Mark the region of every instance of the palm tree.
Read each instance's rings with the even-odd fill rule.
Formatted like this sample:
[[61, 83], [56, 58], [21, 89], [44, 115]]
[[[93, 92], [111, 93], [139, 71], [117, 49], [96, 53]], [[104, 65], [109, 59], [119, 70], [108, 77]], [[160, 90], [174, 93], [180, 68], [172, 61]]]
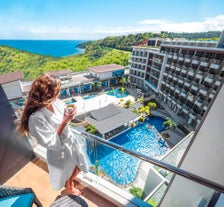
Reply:
[[144, 103], [144, 96], [142, 96], [137, 100], [141, 103]]
[[121, 87], [120, 91], [121, 89], [121, 92], [122, 96], [123, 96], [125, 92], [125, 88], [123, 87]]
[[166, 127], [166, 129], [169, 129], [177, 127], [176, 126], [176, 124], [171, 118], [167, 117], [165, 122], [163, 123], [163, 127]]
[[103, 82], [99, 81], [97, 82], [97, 86], [99, 90], [100, 91], [102, 87], [102, 83]]
[[154, 102], [150, 102], [146, 105], [150, 108], [149, 109], [153, 108], [152, 109], [157, 107], [157, 104]]
[[121, 83], [123, 87], [124, 85], [127, 81], [125, 77], [123, 75], [120, 79], [120, 83]]
[[115, 91], [114, 86], [109, 92], [110, 95], [114, 95], [115, 97]]

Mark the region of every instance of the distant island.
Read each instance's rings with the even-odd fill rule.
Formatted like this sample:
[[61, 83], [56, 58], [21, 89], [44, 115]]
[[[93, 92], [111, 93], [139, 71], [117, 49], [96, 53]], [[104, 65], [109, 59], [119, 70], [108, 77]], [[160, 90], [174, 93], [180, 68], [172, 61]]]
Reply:
[[141, 45], [141, 43], [149, 39], [156, 38], [167, 38], [171, 39], [180, 38], [186, 38], [187, 40], [218, 41], [221, 31], [215, 31], [199, 33], [171, 33], [163, 31], [159, 33], [146, 33], [132, 34], [120, 36], [110, 36], [100, 40], [82, 42], [75, 46], [85, 50], [84, 54], [73, 55], [66, 57], [58, 57], [46, 56], [30, 53], [32, 52], [27, 52], [10, 47], [4, 46], [0, 46], [0, 72], [1, 74], [19, 70], [23, 72], [25, 80], [31, 80], [37, 77], [41, 74], [46, 71], [56, 70], [69, 69], [75, 72], [85, 71], [88, 66], [92, 66], [110, 64], [112, 63], [127, 66], [131, 51], [133, 45]]

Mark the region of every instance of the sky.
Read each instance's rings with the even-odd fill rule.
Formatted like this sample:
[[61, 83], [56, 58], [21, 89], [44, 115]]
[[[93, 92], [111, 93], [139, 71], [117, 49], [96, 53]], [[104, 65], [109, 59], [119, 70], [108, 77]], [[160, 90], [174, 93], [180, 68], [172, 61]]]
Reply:
[[84, 40], [92, 40], [101, 39], [110, 36], [115, 36], [149, 32], [159, 32], [163, 31], [172, 32], [196, 32], [219, 31], [224, 30], [224, 0], [0, 0], [0, 39], [61, 39]]

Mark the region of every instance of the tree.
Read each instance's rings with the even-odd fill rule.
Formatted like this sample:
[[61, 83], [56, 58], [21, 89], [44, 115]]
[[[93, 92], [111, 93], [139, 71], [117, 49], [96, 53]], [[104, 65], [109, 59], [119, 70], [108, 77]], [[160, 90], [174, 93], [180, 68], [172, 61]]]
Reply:
[[90, 166], [90, 170], [94, 171], [95, 175], [103, 177], [107, 176], [105, 172], [104, 171], [100, 169], [99, 162], [100, 161], [96, 160], [95, 161], [94, 165]]
[[97, 87], [99, 90], [100, 91], [102, 87], [102, 82], [100, 81], [97, 82]]
[[114, 86], [109, 92], [110, 95], [114, 95], [115, 97], [115, 91]]
[[121, 87], [120, 91], [121, 89], [121, 92], [122, 96], [123, 96], [125, 92], [125, 88], [123, 87]]
[[129, 191], [130, 193], [137, 197], [141, 199], [143, 194], [143, 190], [141, 188], [134, 186], [130, 188]]
[[137, 100], [141, 103], [144, 103], [144, 96], [142, 96]]
[[153, 109], [157, 107], [157, 104], [153, 102], [149, 102], [147, 105], [149, 108], [150, 111], [151, 107]]
[[97, 125], [89, 125], [86, 127], [86, 131], [92, 134], [96, 134], [98, 132], [96, 126]]
[[175, 128], [176, 127], [176, 123], [175, 122], [170, 119], [172, 118], [167, 117], [165, 122], [163, 123], [163, 127], [165, 127], [167, 129]]
[[125, 103], [125, 108], [129, 108], [131, 104], [131, 100], [128, 99]]
[[127, 81], [125, 77], [123, 75], [120, 80], [120, 82], [122, 85], [123, 87]]

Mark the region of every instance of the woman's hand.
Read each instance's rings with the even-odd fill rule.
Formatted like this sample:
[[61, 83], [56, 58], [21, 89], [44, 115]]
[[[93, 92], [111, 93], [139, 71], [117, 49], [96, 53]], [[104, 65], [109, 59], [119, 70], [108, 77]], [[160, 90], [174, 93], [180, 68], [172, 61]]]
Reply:
[[71, 108], [68, 112], [68, 110], [64, 109], [64, 114], [63, 121], [65, 121], [67, 123], [71, 121], [74, 117], [77, 111], [76, 107]]
[[69, 110], [65, 109], [64, 110], [63, 119], [61, 123], [58, 127], [56, 131], [59, 136], [60, 136], [63, 130], [66, 126], [74, 117], [77, 111], [76, 107], [71, 108]]

